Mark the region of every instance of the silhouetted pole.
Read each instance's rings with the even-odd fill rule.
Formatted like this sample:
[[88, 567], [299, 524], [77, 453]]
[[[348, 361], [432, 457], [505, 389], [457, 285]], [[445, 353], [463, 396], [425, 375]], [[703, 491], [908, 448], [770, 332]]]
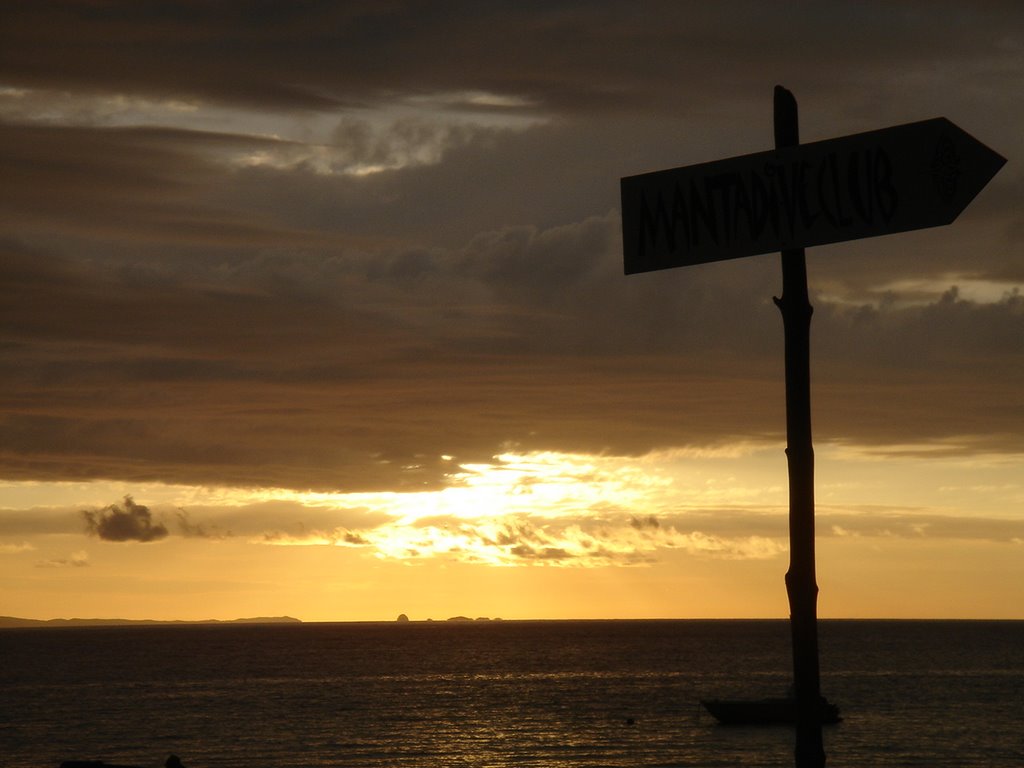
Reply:
[[[782, 297], [773, 299], [781, 311], [784, 327], [787, 442], [790, 508], [789, 516], [790, 564], [785, 580], [790, 605], [796, 718], [795, 765], [799, 768], [820, 768], [825, 765], [820, 712], [820, 681], [817, 634], [817, 588], [815, 571], [814, 470], [810, 408], [809, 330], [813, 308], [809, 303], [804, 248], [781, 251], [783, 290]], [[776, 148], [799, 145], [797, 103], [792, 93], [777, 85], [774, 94], [774, 127]]]

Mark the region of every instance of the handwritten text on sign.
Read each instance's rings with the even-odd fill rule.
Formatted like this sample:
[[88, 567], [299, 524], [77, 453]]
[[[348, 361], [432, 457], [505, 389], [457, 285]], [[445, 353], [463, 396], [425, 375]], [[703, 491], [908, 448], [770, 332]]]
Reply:
[[854, 239], [950, 223], [1006, 161], [948, 121], [938, 119], [725, 160], [624, 178], [621, 182], [626, 273], [667, 268]]

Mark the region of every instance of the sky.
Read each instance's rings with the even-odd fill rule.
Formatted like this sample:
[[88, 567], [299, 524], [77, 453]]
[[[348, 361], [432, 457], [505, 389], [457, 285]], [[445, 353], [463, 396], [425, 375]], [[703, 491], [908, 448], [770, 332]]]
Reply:
[[87, 0], [3, 4], [0, 26], [0, 614], [32, 618], [83, 617], [194, 619], [289, 615], [308, 621], [440, 619], [787, 617], [787, 482], [779, 255], [773, 254], [626, 276], [623, 272], [619, 178], [772, 149], [773, 86], [790, 88], [799, 103], [801, 141], [815, 141], [944, 115], [1008, 161], [953, 225], [808, 249], [819, 606], [821, 617], [1024, 618], [1024, 5], [1006, 2], [713, 2], [176, 2]]

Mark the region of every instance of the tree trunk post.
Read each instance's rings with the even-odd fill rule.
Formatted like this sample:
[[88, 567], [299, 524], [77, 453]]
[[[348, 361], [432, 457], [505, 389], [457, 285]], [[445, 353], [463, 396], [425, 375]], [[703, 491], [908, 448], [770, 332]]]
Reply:
[[[785, 579], [790, 608], [796, 717], [795, 764], [797, 768], [822, 768], [825, 764], [821, 722], [820, 680], [817, 629], [817, 587], [815, 570], [814, 461], [811, 432], [809, 344], [810, 321], [813, 309], [809, 302], [804, 248], [782, 251], [783, 294], [774, 300], [781, 312], [784, 328], [786, 410], [790, 509], [789, 513], [790, 563]], [[774, 127], [776, 148], [799, 145], [797, 104], [792, 92], [776, 85], [774, 96]]]

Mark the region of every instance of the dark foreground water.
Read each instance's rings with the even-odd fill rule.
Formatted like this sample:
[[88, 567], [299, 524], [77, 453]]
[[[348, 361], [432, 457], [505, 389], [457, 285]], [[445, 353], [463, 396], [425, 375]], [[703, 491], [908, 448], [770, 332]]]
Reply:
[[[192, 626], [0, 630], [0, 763], [11, 768], [54, 767], [72, 757], [158, 767], [172, 751], [190, 768], [225, 766], [507, 767], [620, 766], [792, 766], [792, 732], [785, 728], [733, 728], [718, 726], [698, 708], [700, 697], [745, 697], [783, 694], [789, 681], [790, 653], [786, 621], [613, 621]], [[1024, 622], [912, 622], [824, 621], [820, 627], [823, 692], [842, 707], [845, 721], [824, 731], [829, 766], [918, 766], [963, 768], [1024, 765]]]

